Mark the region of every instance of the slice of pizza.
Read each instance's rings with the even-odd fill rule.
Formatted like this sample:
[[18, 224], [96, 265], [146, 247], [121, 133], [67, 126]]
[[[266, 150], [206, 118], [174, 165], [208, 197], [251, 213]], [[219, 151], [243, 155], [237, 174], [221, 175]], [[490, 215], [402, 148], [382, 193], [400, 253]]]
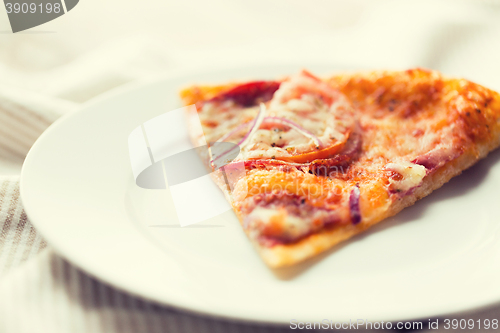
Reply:
[[266, 263], [272, 267], [281, 267], [294, 264], [318, 254], [372, 226], [426, 196], [485, 156], [500, 144], [500, 97], [498, 93], [463, 79], [449, 79], [434, 71], [414, 69], [400, 72], [381, 71], [339, 75], [321, 80], [306, 71], [275, 81], [260, 81], [212, 86], [192, 86], [180, 92], [184, 104], [196, 104], [204, 134], [192, 133], [192, 141], [199, 146], [203, 134], [208, 142], [230, 142], [239, 146], [236, 157], [213, 173], [214, 179], [229, 200], [245, 231]]

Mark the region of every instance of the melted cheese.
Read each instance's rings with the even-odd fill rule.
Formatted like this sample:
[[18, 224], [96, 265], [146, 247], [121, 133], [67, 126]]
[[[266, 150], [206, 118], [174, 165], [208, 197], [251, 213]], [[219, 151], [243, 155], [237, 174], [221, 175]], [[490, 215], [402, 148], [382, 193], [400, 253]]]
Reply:
[[273, 229], [269, 232], [286, 239], [293, 239], [298, 238], [310, 232], [311, 228], [310, 222], [305, 218], [287, 214], [286, 210], [282, 209], [256, 207], [246, 218], [250, 225], [247, 225], [247, 228], [250, 232], [250, 237], [255, 238], [259, 237], [263, 230]]
[[392, 179], [390, 180], [393, 187], [396, 191], [401, 192], [399, 191], [405, 192], [415, 187], [421, 185], [422, 181], [426, 174], [426, 168], [423, 166], [408, 162], [404, 161], [402, 162], [394, 163], [390, 163], [385, 166], [386, 169], [392, 171], [396, 172], [403, 177], [401, 180], [397, 180]]

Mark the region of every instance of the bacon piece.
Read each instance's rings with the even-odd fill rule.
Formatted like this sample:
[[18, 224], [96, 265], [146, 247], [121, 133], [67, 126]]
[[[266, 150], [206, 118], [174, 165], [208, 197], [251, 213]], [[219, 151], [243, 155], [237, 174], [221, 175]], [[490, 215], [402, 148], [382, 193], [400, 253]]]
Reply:
[[[280, 191], [282, 192], [265, 193], [256, 195], [246, 200], [242, 207], [242, 211], [246, 216], [244, 223], [245, 229], [258, 231], [259, 237], [259, 241], [265, 243], [269, 246], [280, 244], [292, 243], [304, 238], [318, 230], [334, 226], [341, 222], [341, 218], [337, 210], [326, 207], [318, 207], [312, 204], [305, 198], [298, 195]], [[251, 213], [258, 208], [271, 209], [275, 214], [263, 217]], [[290, 223], [290, 217], [297, 217], [299, 225], [295, 224], [292, 229], [288, 224]]]
[[419, 156], [411, 162], [413, 163], [424, 166], [429, 172], [433, 171], [438, 168], [442, 166], [446, 163], [456, 158], [461, 155], [461, 151], [452, 146], [448, 146], [446, 147], [442, 147], [436, 148], [423, 155]]

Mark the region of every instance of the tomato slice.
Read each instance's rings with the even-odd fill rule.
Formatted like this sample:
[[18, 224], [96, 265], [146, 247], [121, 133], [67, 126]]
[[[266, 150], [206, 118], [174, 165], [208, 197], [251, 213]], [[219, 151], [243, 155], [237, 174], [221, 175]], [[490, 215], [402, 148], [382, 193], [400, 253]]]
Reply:
[[305, 153], [287, 157], [281, 157], [276, 159], [278, 159], [290, 162], [299, 163], [306, 163], [321, 159], [326, 159], [330, 158], [341, 151], [344, 147], [349, 136], [349, 132], [345, 137], [345, 141], [336, 142], [332, 145], [328, 147]]
[[[360, 135], [353, 132], [346, 144], [338, 153], [334, 153], [327, 158], [316, 159], [311, 162], [306, 162], [302, 163], [285, 161], [276, 159], [253, 159], [244, 161], [245, 168], [253, 169], [260, 168], [266, 168], [269, 166], [280, 167], [288, 167], [299, 168], [306, 167], [315, 172], [321, 173], [326, 171], [330, 168], [334, 168], [347, 165], [353, 161], [356, 157], [361, 148], [362, 141]], [[231, 162], [223, 167], [224, 170], [229, 171], [235, 168], [239, 168], [240, 166], [239, 162]]]

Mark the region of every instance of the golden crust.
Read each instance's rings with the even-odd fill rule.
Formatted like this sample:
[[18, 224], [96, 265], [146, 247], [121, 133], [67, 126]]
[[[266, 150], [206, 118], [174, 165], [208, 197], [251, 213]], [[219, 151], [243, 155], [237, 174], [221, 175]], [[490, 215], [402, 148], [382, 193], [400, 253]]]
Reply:
[[[360, 185], [362, 221], [358, 224], [343, 223], [333, 228], [320, 230], [292, 243], [267, 246], [251, 238], [263, 259], [271, 267], [280, 267], [292, 265], [318, 254], [330, 248], [409, 206], [438, 188], [486, 155], [500, 145], [500, 96], [495, 92], [464, 79], [446, 79], [437, 72], [419, 69], [400, 72], [381, 71], [338, 75], [329, 78], [325, 81], [346, 95], [360, 115], [362, 132], [364, 136], [362, 151], [366, 153], [350, 167], [364, 172], [360, 175], [349, 171], [338, 186], [351, 187], [356, 183]], [[424, 177], [420, 185], [407, 194], [401, 195], [388, 191], [395, 177], [382, 167], [394, 159], [413, 160], [429, 153], [429, 146], [423, 147], [419, 143], [421, 132], [430, 133], [428, 137], [435, 141], [430, 147], [447, 145], [455, 147], [458, 156], [438, 165]], [[214, 86], [195, 86], [181, 91], [181, 98], [186, 105], [200, 102], [232, 88], [235, 84]], [[231, 202], [240, 221], [244, 218], [241, 207], [234, 199], [219, 173], [215, 173], [213, 177]], [[320, 197], [314, 204], [326, 204]], [[261, 177], [261, 183], [269, 182], [269, 178]], [[261, 186], [256, 182], [255, 187]]]

